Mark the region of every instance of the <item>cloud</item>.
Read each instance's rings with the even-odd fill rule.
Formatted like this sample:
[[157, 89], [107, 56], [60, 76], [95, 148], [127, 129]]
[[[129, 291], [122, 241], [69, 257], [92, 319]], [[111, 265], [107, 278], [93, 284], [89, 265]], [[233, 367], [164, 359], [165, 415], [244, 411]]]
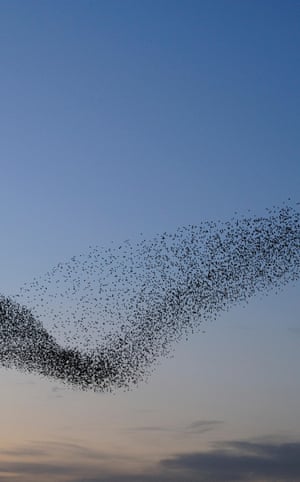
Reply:
[[170, 426], [139, 426], [135, 427], [132, 427], [128, 429], [125, 430], [131, 432], [172, 432], [177, 431], [176, 429]]
[[224, 421], [218, 420], [199, 420], [194, 422], [186, 427], [186, 432], [189, 433], [196, 433], [200, 434], [214, 429], [218, 426], [224, 423]]
[[29, 462], [0, 462], [0, 472], [10, 474], [10, 473], [26, 475], [55, 475], [62, 475], [70, 473], [70, 467], [63, 464], [49, 463], [41, 462], [43, 463]]
[[47, 457], [59, 454], [66, 456], [71, 454], [82, 459], [85, 458], [93, 458], [97, 460], [110, 457], [108, 455], [96, 450], [91, 449], [85, 446], [79, 444], [67, 442], [45, 441], [38, 441], [40, 442], [33, 441], [28, 444], [28, 446], [17, 446], [12, 448], [8, 450], [1, 450], [1, 455], [5, 455], [22, 458], [27, 457]]
[[186, 472], [189, 474], [197, 474], [197, 480], [200, 481], [250, 481], [269, 480], [300, 481], [300, 443], [285, 443], [279, 444], [237, 441], [218, 444], [216, 444], [214, 449], [208, 452], [199, 452], [180, 454], [175, 456], [161, 461], [161, 465], [166, 468], [176, 471]]
[[182, 435], [197, 434], [201, 434], [210, 431], [214, 429], [219, 425], [224, 423], [224, 421], [216, 420], [198, 420], [186, 426], [177, 427], [160, 425], [156, 426], [142, 426], [132, 427], [126, 430], [128, 431], [139, 432], [169, 432], [176, 433]]
[[[41, 450], [43, 455], [48, 447], [48, 458], [35, 456], [36, 461], [27, 459], [31, 453], [33, 457], [36, 450], [35, 445], [27, 447], [22, 450], [18, 448], [7, 451], [10, 455], [15, 454], [15, 460], [0, 461], [0, 482], [46, 482], [56, 480], [60, 482], [212, 482], [259, 482], [263, 481], [290, 482], [300, 482], [300, 442], [289, 442], [279, 443], [264, 441], [245, 441], [241, 440], [215, 443], [209, 451], [203, 452], [180, 453], [163, 459], [158, 463], [143, 468], [134, 464], [137, 460], [128, 456], [121, 456], [95, 451], [83, 446], [71, 443], [41, 443]], [[53, 457], [55, 447], [59, 452], [73, 456], [60, 459]]]
[[34, 441], [22, 446], [16, 446], [4, 450], [0, 449], [0, 482], [46, 482], [50, 481], [69, 482], [76, 480], [80, 477], [85, 481], [97, 477], [99, 473], [106, 479], [106, 474], [110, 473], [112, 467], [121, 467], [136, 461], [133, 457], [92, 449], [86, 446], [71, 442], [41, 441]]
[[16, 447], [9, 450], [5, 450], [1, 449], [1, 455], [4, 455], [16, 457], [27, 457], [46, 456], [47, 452], [41, 448], [27, 447]]

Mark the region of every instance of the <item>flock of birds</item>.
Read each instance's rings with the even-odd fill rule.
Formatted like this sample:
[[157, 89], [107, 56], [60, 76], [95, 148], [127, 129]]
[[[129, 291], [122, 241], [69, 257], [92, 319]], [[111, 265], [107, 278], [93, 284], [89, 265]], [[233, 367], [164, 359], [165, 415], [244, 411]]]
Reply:
[[135, 243], [127, 241], [121, 246], [104, 249], [97, 247], [58, 265], [44, 275], [23, 286], [18, 293], [10, 297], [0, 296], [0, 365], [7, 368], [15, 368], [61, 381], [71, 386], [86, 390], [111, 391], [117, 388], [128, 388], [146, 378], [161, 357], [168, 355], [176, 342], [202, 327], [202, 322], [212, 320], [221, 312], [239, 303], [244, 303], [255, 294], [282, 287], [287, 283], [298, 280], [300, 272], [300, 213], [292, 207], [270, 209], [265, 216], [236, 219], [226, 222], [206, 222], [181, 228], [172, 234], [164, 233], [153, 238]]

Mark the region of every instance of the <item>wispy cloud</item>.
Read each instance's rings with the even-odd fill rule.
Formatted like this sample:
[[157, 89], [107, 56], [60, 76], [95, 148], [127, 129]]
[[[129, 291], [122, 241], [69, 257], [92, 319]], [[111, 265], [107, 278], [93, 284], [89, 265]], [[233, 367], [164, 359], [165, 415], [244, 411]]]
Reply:
[[192, 423], [186, 427], [186, 433], [197, 433], [199, 434], [210, 431], [216, 428], [224, 423], [224, 421], [218, 420], [199, 420]]
[[138, 459], [127, 455], [117, 454], [112, 452], [96, 450], [87, 446], [71, 442], [45, 441], [32, 441], [23, 446], [17, 446], [0, 450], [0, 482], [45, 482], [52, 481], [67, 482], [75, 480], [79, 477], [83, 477], [84, 481], [97, 477], [99, 473], [105, 477], [111, 473], [111, 468], [124, 467], [135, 464]]
[[158, 426], [145, 426], [141, 425], [143, 426], [137, 426], [126, 429], [126, 431], [133, 432], [172, 432], [177, 431], [174, 427], [170, 426], [166, 426], [160, 425], [162, 426], [156, 425]]
[[58, 454], [66, 456], [69, 454], [76, 455], [76, 457], [85, 458], [95, 458], [98, 460], [104, 458], [108, 458], [108, 455], [79, 444], [68, 442], [44, 441], [32, 441], [26, 446], [18, 446], [5, 450], [1, 450], [1, 455], [5, 455], [10, 456], [23, 458], [34, 457], [48, 457], [57, 456]]
[[138, 426], [129, 428], [128, 431], [139, 432], [169, 432], [176, 433], [181, 435], [196, 434], [201, 434], [215, 429], [220, 425], [224, 423], [224, 421], [218, 420], [197, 420], [188, 425], [182, 426], [170, 426], [166, 425], [148, 426]]

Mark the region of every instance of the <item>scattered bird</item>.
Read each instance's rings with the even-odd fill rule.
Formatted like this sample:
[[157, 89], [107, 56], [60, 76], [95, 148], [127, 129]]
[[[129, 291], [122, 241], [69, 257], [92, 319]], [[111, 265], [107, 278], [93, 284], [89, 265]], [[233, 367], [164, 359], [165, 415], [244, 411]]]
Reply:
[[32, 372], [83, 390], [112, 391], [118, 388], [127, 389], [148, 377], [160, 358], [169, 355], [175, 343], [202, 327], [202, 323], [216, 318], [219, 313], [260, 293], [265, 294], [272, 289], [280, 289], [286, 284], [298, 280], [300, 271], [300, 214], [293, 207], [285, 207], [270, 209], [265, 217], [233, 218], [228, 222], [205, 222], [180, 228], [174, 232], [155, 236], [152, 240], [142, 239], [135, 244], [126, 239], [123, 245], [113, 248], [90, 247], [86, 253], [71, 257], [69, 261], [60, 263], [44, 275], [26, 284], [13, 296], [0, 296], [0, 365], [6, 368], [16, 368], [24, 372]]

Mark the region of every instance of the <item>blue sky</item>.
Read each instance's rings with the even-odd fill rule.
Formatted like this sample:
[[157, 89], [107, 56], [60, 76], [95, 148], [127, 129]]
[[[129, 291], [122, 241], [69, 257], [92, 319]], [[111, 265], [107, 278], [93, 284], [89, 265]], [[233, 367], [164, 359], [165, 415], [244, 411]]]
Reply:
[[[229, 219], [235, 214], [264, 213], [264, 209], [291, 199], [293, 203], [299, 201], [300, 165], [299, 161], [300, 5], [297, 1], [264, 1], [90, 0], [0, 0], [0, 126], [1, 208], [0, 292], [4, 294], [16, 292], [22, 283], [95, 244], [102, 245], [134, 238], [141, 232], [147, 237], [185, 225], [212, 219]], [[256, 300], [246, 309], [236, 309], [222, 317], [201, 336], [197, 336], [176, 349], [174, 358], [163, 362], [147, 385], [129, 394], [119, 394], [111, 397], [57, 390], [48, 382], [18, 374], [1, 371], [4, 394], [2, 447], [25, 446], [30, 441], [49, 443], [88, 443], [92, 449], [105, 446], [99, 427], [92, 424], [92, 418], [98, 417], [105, 430], [110, 458], [143, 452], [148, 464], [175, 454], [207, 450], [211, 442], [280, 435], [287, 441], [300, 437], [299, 413], [300, 389], [298, 381], [299, 351], [298, 284], [263, 301]], [[210, 426], [206, 434], [174, 437], [172, 430], [186, 432], [186, 428], [199, 420], [209, 422], [223, 420], [223, 424]], [[166, 428], [160, 431], [128, 430], [135, 425]], [[123, 472], [138, 471], [145, 470], [126, 461]], [[33, 398], [37, 422], [28, 426]], [[200, 380], [196, 387], [185, 375], [187, 371]], [[172, 395], [173, 407], [169, 410], [168, 394]], [[180, 458], [180, 470], [184, 470], [186, 460]], [[82, 414], [77, 420], [75, 413], [78, 405]], [[64, 432], [61, 426], [73, 426]]]

